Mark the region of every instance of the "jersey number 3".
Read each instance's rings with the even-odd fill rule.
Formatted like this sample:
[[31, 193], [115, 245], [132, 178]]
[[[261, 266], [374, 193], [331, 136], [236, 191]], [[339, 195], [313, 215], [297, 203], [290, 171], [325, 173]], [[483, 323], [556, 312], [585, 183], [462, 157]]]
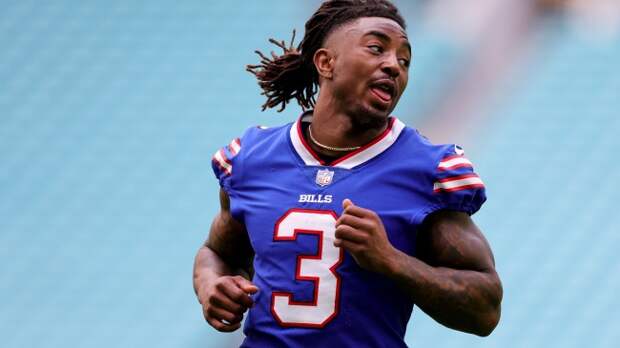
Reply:
[[334, 246], [336, 214], [332, 211], [299, 209], [290, 209], [276, 224], [274, 234], [274, 242], [296, 241], [298, 234], [306, 234], [318, 236], [318, 252], [313, 255], [298, 255], [296, 265], [296, 280], [314, 281], [314, 290], [312, 302], [293, 301], [293, 294], [289, 292], [276, 291], [272, 292], [271, 312], [281, 326], [319, 328], [323, 327], [337, 315], [339, 304], [340, 278], [335, 270], [342, 262], [344, 254], [342, 249]]

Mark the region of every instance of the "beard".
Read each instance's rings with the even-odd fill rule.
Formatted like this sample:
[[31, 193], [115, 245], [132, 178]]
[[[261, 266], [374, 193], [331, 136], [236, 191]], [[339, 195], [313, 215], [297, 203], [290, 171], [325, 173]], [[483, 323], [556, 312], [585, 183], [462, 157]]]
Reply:
[[356, 109], [352, 113], [347, 113], [351, 122], [352, 128], [350, 132], [353, 134], [362, 134], [367, 132], [370, 130], [383, 130], [387, 125], [390, 111], [382, 111], [363, 105], [358, 105]]
[[[385, 129], [388, 123], [388, 118], [396, 104], [396, 102], [390, 107], [386, 109], [373, 104], [367, 100], [367, 95], [363, 94], [359, 95], [352, 94], [348, 85], [344, 87], [331, 90], [332, 94], [330, 101], [348, 117], [351, 123], [351, 128], [348, 133], [354, 136], [362, 135], [374, 130], [379, 132]], [[363, 93], [367, 93], [365, 90]]]

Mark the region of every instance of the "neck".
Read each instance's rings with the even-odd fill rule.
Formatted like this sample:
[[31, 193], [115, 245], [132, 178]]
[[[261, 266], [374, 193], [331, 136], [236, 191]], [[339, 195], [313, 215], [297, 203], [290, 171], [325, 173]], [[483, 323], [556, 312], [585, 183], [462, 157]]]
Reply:
[[[340, 110], [336, 106], [334, 100], [326, 100], [320, 93], [313, 111], [312, 126], [312, 135], [317, 142], [324, 145], [335, 148], [353, 148], [363, 146], [371, 141], [380, 134], [387, 128], [387, 122], [374, 126], [369, 126], [355, 121], [361, 119], [355, 115], [350, 115]], [[317, 152], [330, 156], [341, 156], [344, 152], [331, 151], [320, 147], [310, 141], [310, 146]]]

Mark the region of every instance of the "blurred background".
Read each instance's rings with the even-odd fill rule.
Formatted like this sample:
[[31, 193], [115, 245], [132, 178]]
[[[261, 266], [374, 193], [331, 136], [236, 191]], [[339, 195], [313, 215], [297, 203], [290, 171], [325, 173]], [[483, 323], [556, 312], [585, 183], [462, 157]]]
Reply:
[[[218, 207], [218, 185], [211, 171], [211, 154], [253, 124], [274, 125], [293, 121], [300, 112], [293, 104], [284, 113], [260, 112], [263, 99], [253, 76], [244, 71], [245, 64], [258, 62], [254, 49], [271, 50], [268, 37], [288, 40], [294, 27], [299, 32], [320, 1], [68, 1], [0, 0], [0, 347], [230, 347], [240, 344], [240, 334], [219, 334], [205, 323], [192, 290], [191, 273], [194, 254], [206, 237], [211, 220]], [[614, 157], [620, 147], [620, 3], [616, 0], [470, 0], [401, 1], [395, 1], [408, 21], [414, 56], [409, 85], [395, 115], [436, 142], [461, 143], [487, 185], [489, 200], [475, 219], [491, 243], [505, 290], [502, 319], [494, 334], [484, 339], [446, 329], [415, 309], [406, 337], [409, 345], [420, 347], [616, 347], [620, 337], [620, 312], [616, 296], [620, 291], [620, 215], [618, 211], [620, 164]]]

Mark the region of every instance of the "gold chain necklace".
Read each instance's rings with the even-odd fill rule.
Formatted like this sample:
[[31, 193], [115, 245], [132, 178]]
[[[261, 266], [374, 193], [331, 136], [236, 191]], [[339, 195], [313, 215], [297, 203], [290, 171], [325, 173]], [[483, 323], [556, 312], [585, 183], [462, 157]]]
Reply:
[[330, 151], [339, 152], [347, 152], [356, 150], [362, 147], [361, 146], [347, 147], [333, 147], [321, 144], [313, 137], [311, 129], [311, 125], [309, 125], [308, 130], [309, 136], [312, 142], [319, 147]]

